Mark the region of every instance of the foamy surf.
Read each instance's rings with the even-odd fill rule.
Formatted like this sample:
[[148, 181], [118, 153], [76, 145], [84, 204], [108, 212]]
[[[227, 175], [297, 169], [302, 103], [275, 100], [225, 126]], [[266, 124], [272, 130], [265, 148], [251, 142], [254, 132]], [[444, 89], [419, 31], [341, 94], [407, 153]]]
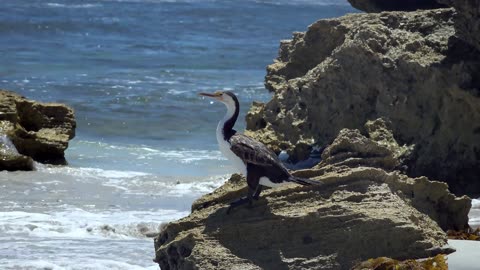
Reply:
[[472, 228], [476, 228], [480, 227], [480, 198], [478, 199], [473, 199], [472, 202], [472, 207], [469, 214], [469, 224]]
[[21, 211], [2, 212], [0, 218], [0, 230], [3, 236], [0, 236], [0, 239], [10, 239], [14, 238], [19, 240], [24, 239], [34, 240], [36, 238], [61, 239], [116, 239], [131, 240], [144, 237], [148, 234], [159, 231], [159, 227], [166, 222], [177, 219], [187, 215], [188, 211], [167, 210], [131, 211], [114, 210], [97, 212], [84, 210], [79, 208], [65, 207], [64, 211], [41, 213], [36, 213]]
[[153, 255], [151, 237], [159, 231], [162, 224], [181, 218], [189, 214], [191, 204], [195, 199], [219, 186], [227, 179], [227, 175], [207, 178], [201, 177], [171, 177], [136, 171], [104, 170], [100, 168], [64, 167], [40, 165], [36, 172], [0, 172], [0, 186], [5, 192], [0, 193], [0, 269], [159, 269], [152, 261]]
[[[202, 176], [223, 174], [229, 171], [229, 165], [227, 161], [218, 150], [190, 149], [186, 148], [172, 149], [167, 148], [159, 149], [149, 145], [121, 144], [114, 144], [103, 142], [95, 142], [84, 140], [72, 141], [66, 157], [71, 163], [73, 167], [90, 167], [96, 164], [102, 165], [101, 169], [106, 170], [118, 170], [119, 166], [124, 171], [140, 171], [144, 173], [148, 173], [166, 176]], [[217, 166], [212, 166], [212, 162], [215, 162]]]
[[102, 7], [102, 5], [100, 4], [72, 4], [54, 3], [46, 3], [46, 6], [56, 8], [64, 8], [81, 9], [85, 9], [89, 8]]

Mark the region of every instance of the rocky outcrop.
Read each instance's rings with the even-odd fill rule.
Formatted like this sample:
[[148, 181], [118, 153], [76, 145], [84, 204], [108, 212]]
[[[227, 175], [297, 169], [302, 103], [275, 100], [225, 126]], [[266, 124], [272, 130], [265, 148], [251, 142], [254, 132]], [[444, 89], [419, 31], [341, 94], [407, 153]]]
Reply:
[[352, 182], [351, 178], [360, 180], [363, 174], [356, 175], [360, 168], [375, 168], [375, 170], [367, 169], [370, 179], [377, 179], [377, 182], [386, 183], [397, 193], [403, 194], [403, 198], [416, 208], [434, 220], [445, 230], [460, 230], [468, 227], [468, 215], [470, 208], [470, 199], [465, 196], [457, 198], [449, 192], [447, 184], [429, 180], [425, 177], [410, 179], [398, 171], [393, 172], [396, 177], [393, 181], [385, 179], [386, 171], [403, 168], [399, 166], [404, 158], [408, 158], [412, 146], [401, 146], [394, 140], [391, 131], [387, 128], [387, 124], [382, 118], [374, 121], [369, 121], [365, 124], [369, 132], [369, 137], [361, 135], [358, 130], [342, 129], [337, 137], [322, 153], [322, 161], [311, 169], [296, 171], [297, 176], [311, 178], [320, 175], [324, 177], [332, 173], [345, 176], [345, 172], [351, 176], [345, 178]]
[[[240, 194], [245, 188], [245, 180], [239, 177], [234, 177], [221, 188], [195, 204], [193, 213], [185, 218], [168, 224], [155, 240], [156, 260], [162, 269], [347, 269], [359, 261], [378, 256], [388, 256], [398, 259], [426, 257], [453, 251], [445, 246], [447, 240], [445, 234], [432, 219], [413, 207], [405, 198], [417, 190], [420, 196], [422, 191], [433, 189], [446, 191], [445, 184], [426, 181], [417, 181], [397, 174], [387, 173], [378, 169], [360, 167], [355, 169], [333, 172], [315, 178], [328, 184], [326, 188], [303, 187], [293, 186], [267, 190], [251, 209], [241, 208], [226, 216], [227, 202], [231, 201], [232, 194]], [[393, 189], [395, 185], [418, 186], [409, 192]], [[465, 206], [465, 201], [454, 199], [461, 203]]]
[[351, 5], [357, 9], [368, 12], [394, 11], [414, 11], [420, 9], [430, 9], [443, 8], [447, 6], [441, 4], [434, 0], [348, 0], [351, 4]]
[[312, 147], [322, 148], [331, 143], [342, 128], [358, 129], [360, 134], [367, 134], [366, 121], [382, 117], [391, 122], [391, 128], [399, 145], [414, 145], [410, 158], [401, 160], [410, 176], [426, 176], [448, 182], [452, 191], [460, 194], [480, 192], [480, 122], [480, 94], [478, 87], [480, 64], [478, 53], [454, 37], [455, 31], [453, 23], [454, 11], [449, 8], [414, 12], [388, 12], [364, 14], [354, 14], [335, 19], [321, 20], [314, 23], [303, 33], [294, 33], [292, 40], [281, 42], [278, 60], [267, 68], [266, 87], [275, 94], [267, 104], [254, 103], [247, 117], [247, 134], [261, 140], [277, 152], [285, 149], [293, 162], [308, 158]]
[[439, 2], [455, 8], [457, 13], [454, 19], [458, 37], [480, 50], [480, 0], [436, 0]]
[[[192, 206], [192, 213], [187, 217], [166, 225], [155, 240], [156, 262], [164, 269], [348, 269], [360, 261], [381, 256], [391, 257], [397, 259], [420, 258], [453, 251], [446, 245], [447, 239], [444, 229], [465, 229], [468, 225], [468, 214], [472, 201], [465, 196], [459, 198], [450, 193], [446, 183], [431, 181], [424, 177], [412, 179], [396, 171], [390, 172], [371, 166], [390, 164], [399, 147], [385, 147], [384, 140], [377, 140], [381, 129], [385, 128], [384, 121], [378, 120], [367, 124], [375, 130], [373, 138], [366, 138], [354, 130], [342, 130], [332, 145], [323, 152], [323, 159], [330, 162], [322, 162], [313, 168], [294, 172], [297, 177], [308, 177], [324, 183], [320, 186], [302, 186], [292, 185], [266, 190], [251, 208], [241, 207], [226, 215], [228, 203], [245, 194], [247, 189], [245, 178], [235, 174], [226, 184], [196, 201]], [[378, 162], [383, 157], [386, 162]], [[372, 157], [376, 158], [377, 162], [372, 162]]]
[[29, 170], [33, 169], [33, 163], [32, 159], [43, 163], [62, 164], [66, 163], [64, 152], [68, 146], [68, 141], [74, 137], [76, 124], [74, 117], [74, 113], [72, 109], [62, 104], [50, 103], [43, 103], [32, 101], [12, 92], [0, 90], [0, 134], [3, 142], [0, 152], [3, 161], [0, 164], [0, 169], [13, 170], [21, 169], [24, 170]]

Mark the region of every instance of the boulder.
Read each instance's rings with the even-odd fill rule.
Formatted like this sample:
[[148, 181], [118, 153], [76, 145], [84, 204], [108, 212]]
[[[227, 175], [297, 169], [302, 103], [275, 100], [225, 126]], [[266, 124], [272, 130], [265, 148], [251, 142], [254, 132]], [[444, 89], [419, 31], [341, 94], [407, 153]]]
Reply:
[[480, 101], [478, 78], [480, 70], [479, 54], [454, 37], [453, 9], [436, 9], [416, 12], [389, 12], [362, 14], [352, 14], [333, 19], [320, 20], [310, 25], [307, 31], [294, 33], [292, 40], [282, 41], [280, 45], [279, 57], [268, 67], [265, 82], [267, 89], [274, 92], [272, 99], [266, 103], [254, 103], [247, 116], [247, 134], [263, 142], [278, 153], [285, 149], [293, 162], [307, 159], [312, 149], [326, 147], [343, 128], [358, 129], [360, 134], [368, 134], [368, 127], [363, 126], [365, 122], [382, 117], [388, 121], [399, 145], [414, 145], [409, 158], [401, 159], [402, 166], [407, 168], [407, 174], [413, 177], [425, 176], [447, 182], [452, 190], [458, 194], [480, 193]]
[[64, 152], [68, 146], [68, 141], [74, 137], [76, 124], [74, 117], [74, 113], [72, 109], [62, 104], [50, 103], [42, 103], [29, 100], [15, 93], [4, 90], [0, 90], [0, 133], [3, 143], [0, 151], [5, 158], [0, 164], [0, 169], [14, 170], [18, 169], [27, 170], [33, 169], [33, 160], [44, 163], [59, 164], [66, 164]]
[[440, 3], [445, 4], [449, 6], [454, 7], [457, 12], [454, 19], [458, 37], [463, 40], [475, 47], [478, 50], [480, 50], [480, 0], [436, 0]]
[[325, 183], [323, 187], [306, 187], [293, 185], [279, 188], [266, 190], [252, 208], [240, 207], [227, 216], [226, 211], [229, 202], [246, 189], [245, 180], [236, 175], [222, 187], [194, 204], [193, 211], [188, 217], [167, 224], [155, 240], [156, 261], [162, 269], [347, 269], [359, 262], [373, 257], [386, 256], [397, 259], [420, 258], [453, 251], [447, 245], [447, 237], [437, 223], [421, 211], [412, 206], [410, 198], [418, 190], [420, 197], [422, 191], [432, 188], [443, 192], [441, 196], [452, 196], [455, 203], [463, 205], [464, 223], [470, 200], [466, 198], [456, 198], [448, 192], [444, 183], [432, 182], [425, 179], [419, 181], [394, 173], [387, 173], [380, 169], [360, 167], [353, 169], [331, 171], [325, 174], [320, 170], [303, 171], [303, 173], [315, 174], [322, 173], [314, 178]]
[[447, 6], [441, 4], [434, 0], [348, 0], [354, 8], [367, 12], [397, 11], [414, 11], [420, 9], [430, 9], [443, 8]]

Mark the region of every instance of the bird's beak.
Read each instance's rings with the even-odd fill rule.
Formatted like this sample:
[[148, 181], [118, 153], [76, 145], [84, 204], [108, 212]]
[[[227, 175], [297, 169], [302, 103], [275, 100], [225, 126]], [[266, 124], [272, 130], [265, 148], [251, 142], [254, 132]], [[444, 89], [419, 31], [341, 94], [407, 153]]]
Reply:
[[198, 94], [201, 96], [204, 96], [214, 98], [221, 101], [222, 99], [222, 94], [221, 92], [209, 93], [202, 92]]

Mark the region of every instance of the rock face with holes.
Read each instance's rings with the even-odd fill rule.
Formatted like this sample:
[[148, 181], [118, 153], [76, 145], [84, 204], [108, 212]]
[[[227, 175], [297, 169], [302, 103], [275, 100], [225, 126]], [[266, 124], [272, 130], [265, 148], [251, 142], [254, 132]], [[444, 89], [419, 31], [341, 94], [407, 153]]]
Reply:
[[245, 194], [247, 189], [245, 178], [235, 174], [226, 184], [196, 201], [192, 206], [192, 213], [187, 217], [166, 225], [155, 240], [156, 262], [163, 269], [349, 269], [358, 262], [372, 257], [387, 256], [397, 259], [420, 258], [453, 251], [446, 245], [447, 239], [443, 229], [466, 229], [471, 201], [467, 196], [457, 197], [450, 193], [446, 183], [431, 181], [424, 177], [412, 179], [397, 171], [388, 172], [381, 168], [390, 168], [401, 148], [384, 130], [385, 121], [378, 120], [366, 124], [373, 130], [368, 138], [359, 134], [357, 130], [342, 130], [336, 140], [323, 153], [324, 162], [313, 168], [294, 172], [295, 176], [312, 178], [324, 184], [320, 186], [299, 186], [294, 184], [278, 188], [265, 190], [251, 208], [239, 207], [226, 215], [228, 203]]
[[454, 7], [457, 13], [454, 18], [455, 23], [456, 33], [459, 38], [465, 41], [473, 46], [478, 50], [480, 50], [480, 0], [437, 0], [437, 2], [448, 5], [449, 6]]
[[447, 6], [442, 4], [441, 4], [434, 0], [348, 0], [353, 7], [360, 10], [368, 12], [394, 11], [414, 11], [420, 9], [430, 9], [443, 8]]
[[29, 170], [33, 169], [33, 160], [44, 163], [59, 164], [66, 164], [64, 152], [68, 146], [68, 141], [74, 137], [76, 124], [74, 117], [74, 113], [72, 109], [62, 104], [50, 103], [42, 103], [29, 100], [15, 93], [4, 90], [0, 90], [0, 135], [2, 139], [0, 154], [2, 157], [0, 163], [0, 170]]
[[247, 134], [265, 143], [276, 152], [286, 150], [293, 162], [306, 159], [313, 147], [323, 148], [331, 142], [342, 128], [358, 129], [361, 134], [367, 134], [364, 122], [382, 117], [389, 121], [396, 139], [400, 145], [414, 145], [409, 159], [402, 160], [408, 168], [407, 174], [414, 177], [425, 176], [447, 182], [456, 194], [471, 194], [480, 191], [480, 95], [479, 89], [480, 55], [472, 46], [455, 37], [454, 9], [437, 9], [413, 12], [389, 12], [362, 14], [353, 14], [334, 19], [320, 20], [310, 25], [306, 32], [294, 33], [293, 40], [281, 41], [278, 59], [267, 68], [266, 87], [275, 94], [268, 103], [254, 103], [247, 117]]

